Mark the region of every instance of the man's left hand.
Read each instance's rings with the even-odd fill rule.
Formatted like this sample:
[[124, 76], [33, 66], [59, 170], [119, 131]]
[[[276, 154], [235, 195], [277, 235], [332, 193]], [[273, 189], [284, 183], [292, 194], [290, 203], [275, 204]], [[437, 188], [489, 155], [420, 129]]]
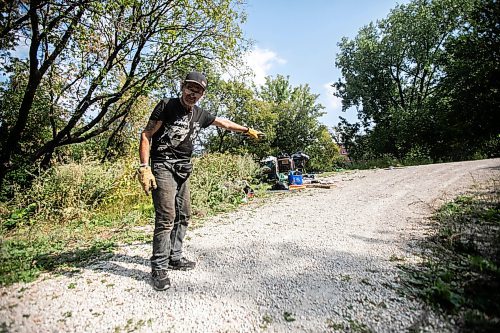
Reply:
[[257, 130], [250, 128], [249, 127], [246, 133], [248, 135], [253, 139], [258, 140], [263, 139], [265, 136], [265, 134]]

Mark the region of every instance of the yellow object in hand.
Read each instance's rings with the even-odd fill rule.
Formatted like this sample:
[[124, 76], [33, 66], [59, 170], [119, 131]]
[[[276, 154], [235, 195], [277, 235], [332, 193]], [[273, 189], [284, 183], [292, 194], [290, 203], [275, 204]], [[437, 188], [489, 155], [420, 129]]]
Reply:
[[261, 132], [251, 128], [247, 128], [249, 129], [245, 132], [253, 139], [254, 139], [258, 140], [261, 139], [265, 137], [265, 134]]

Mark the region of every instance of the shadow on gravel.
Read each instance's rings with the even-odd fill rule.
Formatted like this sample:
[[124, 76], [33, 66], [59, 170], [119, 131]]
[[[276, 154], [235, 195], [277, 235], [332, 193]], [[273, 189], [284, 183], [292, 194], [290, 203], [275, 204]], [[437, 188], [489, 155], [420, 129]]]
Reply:
[[[87, 268], [116, 275], [134, 279], [140, 281], [149, 281], [150, 275], [149, 262], [149, 258], [146, 258], [138, 256], [132, 256], [120, 254], [116, 254], [109, 257], [109, 259], [97, 262], [88, 266]], [[145, 266], [146, 269], [134, 268], [138, 266]], [[126, 267], [125, 265], [134, 267]]]
[[190, 254], [198, 263], [192, 279], [177, 285], [175, 274], [170, 275], [173, 286], [169, 293], [180, 299], [192, 298], [199, 294], [213, 299], [218, 304], [238, 304], [244, 308], [247, 303], [249, 307], [257, 306], [263, 317], [263, 326], [272, 325], [277, 331], [280, 324], [291, 330], [304, 331], [307, 325], [312, 325], [316, 331], [330, 331], [335, 328], [345, 331], [375, 332], [398, 331], [406, 331], [410, 328], [424, 328], [430, 325], [419, 319], [426, 310], [406, 306], [408, 302], [397, 294], [397, 271], [389, 253], [375, 253], [371, 256], [359, 255], [354, 248], [343, 251], [325, 249], [324, 244], [313, 244], [307, 247], [297, 245], [293, 240], [270, 244], [265, 241], [245, 240], [237, 247], [222, 244], [205, 250], [202, 244], [198, 247], [193, 247]]

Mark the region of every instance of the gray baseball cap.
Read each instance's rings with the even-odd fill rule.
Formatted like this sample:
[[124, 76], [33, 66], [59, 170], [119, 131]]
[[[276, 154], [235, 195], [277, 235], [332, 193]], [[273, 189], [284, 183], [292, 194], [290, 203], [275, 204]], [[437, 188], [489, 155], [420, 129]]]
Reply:
[[185, 82], [191, 82], [195, 83], [199, 85], [204, 89], [206, 89], [207, 85], [207, 80], [205, 76], [202, 73], [198, 72], [192, 72], [188, 73], [184, 81]]

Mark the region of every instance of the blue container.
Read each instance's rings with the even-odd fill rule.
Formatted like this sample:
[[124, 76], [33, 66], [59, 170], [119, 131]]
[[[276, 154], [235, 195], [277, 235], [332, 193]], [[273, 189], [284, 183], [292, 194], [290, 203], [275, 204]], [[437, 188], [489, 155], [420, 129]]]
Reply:
[[289, 173], [288, 177], [288, 181], [289, 185], [302, 185], [303, 183], [303, 179], [301, 174], [297, 174]]

